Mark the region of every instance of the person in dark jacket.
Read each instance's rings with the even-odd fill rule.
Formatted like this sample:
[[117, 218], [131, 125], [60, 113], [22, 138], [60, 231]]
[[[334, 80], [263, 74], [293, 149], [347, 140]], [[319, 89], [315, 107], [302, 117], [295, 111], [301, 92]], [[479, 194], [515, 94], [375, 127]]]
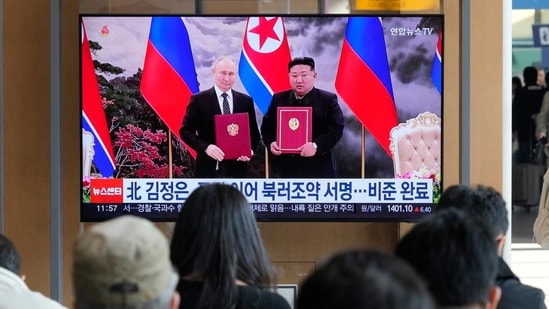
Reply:
[[537, 309], [546, 308], [544, 301], [545, 296], [542, 290], [534, 287], [522, 284], [519, 279], [513, 272], [501, 256], [502, 254], [509, 223], [508, 218], [508, 214], [505, 201], [502, 196], [498, 191], [491, 187], [480, 185], [473, 186], [459, 185], [452, 185], [442, 192], [438, 205], [438, 209], [453, 208], [458, 208], [473, 216], [477, 217], [486, 222], [491, 229], [497, 243], [499, 258], [496, 282], [502, 291], [502, 296], [497, 308], [502, 309], [529, 309], [527, 308]]
[[[262, 121], [261, 130], [263, 141], [268, 150], [270, 165], [270, 177], [275, 178], [331, 178], [336, 177], [336, 169], [332, 155], [332, 149], [342, 137], [344, 126], [344, 119], [336, 94], [314, 87], [317, 76], [314, 59], [307, 57], [299, 57], [291, 60], [288, 65], [289, 78], [292, 89], [273, 94], [269, 108]], [[283, 153], [281, 146], [277, 141], [277, 125], [278, 107], [312, 107], [312, 139], [299, 147], [298, 153]]]
[[[253, 101], [250, 96], [232, 89], [234, 83], [237, 78], [237, 64], [231, 57], [221, 56], [214, 63], [212, 67], [212, 73], [214, 80], [214, 86], [191, 96], [180, 131], [181, 140], [197, 152], [195, 174], [195, 178], [247, 178], [247, 165], [261, 139], [257, 123]], [[238, 113], [248, 113], [251, 149], [249, 151], [252, 155], [248, 156], [243, 155], [235, 159], [226, 159], [223, 151], [216, 143], [215, 115], [224, 114], [235, 114]]]
[[534, 67], [526, 67], [523, 71], [523, 77], [525, 82], [525, 86], [521, 88], [515, 93], [512, 104], [512, 124], [513, 140], [517, 140], [519, 148], [518, 151], [517, 163], [530, 163], [532, 150], [535, 143], [535, 132], [536, 130], [535, 119], [540, 110], [546, 89], [537, 83], [538, 77], [538, 70]]

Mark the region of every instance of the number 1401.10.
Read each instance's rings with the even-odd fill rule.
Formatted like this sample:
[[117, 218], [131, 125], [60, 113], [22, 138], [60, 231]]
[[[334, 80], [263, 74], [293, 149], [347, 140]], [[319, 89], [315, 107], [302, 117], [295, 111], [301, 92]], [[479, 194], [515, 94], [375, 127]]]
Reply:
[[387, 208], [388, 212], [413, 212], [413, 206], [410, 204], [405, 204], [403, 205], [387, 205]]

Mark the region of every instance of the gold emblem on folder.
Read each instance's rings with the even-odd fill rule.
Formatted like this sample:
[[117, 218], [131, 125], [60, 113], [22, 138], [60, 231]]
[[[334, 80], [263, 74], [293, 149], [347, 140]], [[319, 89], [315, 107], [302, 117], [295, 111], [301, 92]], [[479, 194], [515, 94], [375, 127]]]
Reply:
[[235, 136], [239, 134], [239, 126], [237, 124], [233, 123], [232, 123], [228, 125], [227, 126], [227, 131], [230, 136]]
[[290, 118], [288, 124], [290, 129], [294, 131], [298, 129], [300, 125], [298, 118], [292, 117], [294, 118]]

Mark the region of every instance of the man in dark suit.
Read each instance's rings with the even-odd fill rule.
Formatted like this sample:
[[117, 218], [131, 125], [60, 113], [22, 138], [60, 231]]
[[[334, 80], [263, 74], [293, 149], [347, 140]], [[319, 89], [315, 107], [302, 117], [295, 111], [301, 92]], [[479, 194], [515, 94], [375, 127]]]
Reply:
[[[331, 150], [341, 138], [344, 126], [343, 115], [336, 94], [313, 87], [317, 77], [314, 60], [308, 57], [302, 58], [295, 58], [290, 61], [288, 66], [290, 82], [292, 89], [274, 94], [268, 110], [263, 119], [261, 130], [264, 143], [268, 147], [271, 172], [270, 177], [277, 178], [331, 178], [336, 176]], [[299, 154], [283, 154], [276, 141], [277, 121], [277, 110], [278, 106], [312, 106], [312, 141], [304, 144], [298, 148]]]
[[[214, 115], [225, 113], [248, 113], [251, 143], [251, 155], [260, 141], [260, 137], [255, 114], [254, 104], [252, 98], [246, 94], [235, 91], [232, 87], [235, 81], [237, 65], [234, 60], [224, 55], [215, 61], [212, 67], [215, 86], [211, 88], [192, 95], [189, 102], [180, 132], [181, 139], [197, 152], [195, 178], [242, 178], [247, 176], [247, 163], [252, 156], [241, 156], [235, 160], [224, 160], [225, 153], [216, 144]], [[229, 111], [223, 112], [225, 97], [228, 104]]]

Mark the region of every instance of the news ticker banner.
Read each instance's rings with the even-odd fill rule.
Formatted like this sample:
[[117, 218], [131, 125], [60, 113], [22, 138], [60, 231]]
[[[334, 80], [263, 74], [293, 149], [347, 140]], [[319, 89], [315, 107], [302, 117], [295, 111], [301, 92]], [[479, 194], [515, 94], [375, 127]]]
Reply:
[[187, 198], [194, 189], [205, 184], [222, 182], [236, 187], [245, 195], [258, 219], [274, 220], [329, 219], [381, 219], [418, 218], [433, 210], [433, 184], [431, 179], [265, 179], [178, 179], [128, 179], [99, 178], [90, 180], [89, 193], [89, 201], [82, 204], [82, 219], [103, 219], [123, 214], [134, 214], [160, 220], [171, 220], [176, 218]]
[[439, 13], [441, 9], [441, 5], [440, 0], [354, 0], [353, 10], [374, 11], [401, 11], [408, 12], [421, 11], [425, 11]]

